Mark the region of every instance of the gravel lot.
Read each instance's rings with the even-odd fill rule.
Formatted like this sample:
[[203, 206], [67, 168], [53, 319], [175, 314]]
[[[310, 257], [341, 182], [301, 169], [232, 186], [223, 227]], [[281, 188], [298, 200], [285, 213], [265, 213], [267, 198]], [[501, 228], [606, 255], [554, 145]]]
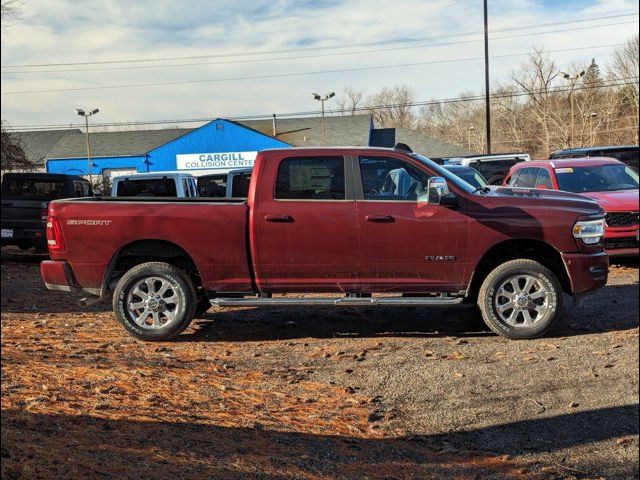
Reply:
[[583, 479], [638, 479], [638, 264], [635, 259], [612, 267], [609, 285], [575, 312], [568, 305], [561, 324], [546, 338], [530, 341], [508, 341], [487, 332], [474, 308], [404, 309], [212, 309], [174, 342], [145, 344], [126, 336], [105, 304], [81, 311], [75, 303], [80, 296], [44, 290], [38, 275], [39, 256], [2, 249], [2, 478], [284, 478]]

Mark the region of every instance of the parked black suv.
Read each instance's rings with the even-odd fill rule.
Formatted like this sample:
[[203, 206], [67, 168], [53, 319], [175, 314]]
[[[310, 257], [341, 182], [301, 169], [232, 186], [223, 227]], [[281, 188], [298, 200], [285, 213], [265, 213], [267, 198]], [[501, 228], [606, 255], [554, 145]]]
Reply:
[[603, 147], [590, 147], [567, 149], [555, 151], [548, 157], [551, 159], [576, 158], [583, 157], [607, 157], [614, 158], [632, 167], [635, 171], [639, 171], [639, 152], [640, 148], [637, 146], [607, 146]]
[[93, 196], [90, 183], [82, 177], [62, 174], [30, 173], [7, 173], [2, 177], [1, 192], [1, 245], [16, 245], [24, 250], [34, 246], [39, 250], [46, 250], [47, 246], [45, 233], [47, 210], [49, 201], [56, 199]]

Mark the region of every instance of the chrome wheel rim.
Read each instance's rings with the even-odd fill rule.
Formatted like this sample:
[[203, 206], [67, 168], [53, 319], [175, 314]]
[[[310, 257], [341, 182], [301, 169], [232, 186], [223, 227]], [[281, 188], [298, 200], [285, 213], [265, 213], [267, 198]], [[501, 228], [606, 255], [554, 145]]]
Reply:
[[163, 328], [175, 322], [181, 307], [181, 300], [174, 287], [168, 280], [160, 277], [151, 276], [137, 281], [128, 293], [126, 301], [126, 307], [129, 318], [141, 328], [150, 329], [156, 329]]
[[516, 328], [524, 328], [531, 327], [546, 320], [549, 316], [553, 314], [554, 308], [551, 303], [551, 293], [548, 287], [537, 278], [531, 275], [522, 274], [509, 277], [499, 286], [494, 300], [496, 312], [502, 322]]

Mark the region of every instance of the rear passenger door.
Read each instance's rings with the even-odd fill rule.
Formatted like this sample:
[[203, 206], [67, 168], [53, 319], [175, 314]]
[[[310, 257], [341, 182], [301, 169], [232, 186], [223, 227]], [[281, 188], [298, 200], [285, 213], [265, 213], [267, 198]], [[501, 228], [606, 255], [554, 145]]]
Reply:
[[256, 237], [252, 239], [256, 280], [260, 288], [267, 291], [286, 292], [336, 292], [353, 291], [357, 284], [358, 244], [356, 214], [352, 176], [342, 155], [298, 155], [267, 162], [261, 181], [259, 199], [256, 203], [250, 228]]

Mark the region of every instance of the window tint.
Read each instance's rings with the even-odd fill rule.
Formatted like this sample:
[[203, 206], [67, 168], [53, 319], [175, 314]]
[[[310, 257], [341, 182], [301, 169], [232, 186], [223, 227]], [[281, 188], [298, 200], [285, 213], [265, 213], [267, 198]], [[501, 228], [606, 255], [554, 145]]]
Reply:
[[345, 184], [344, 161], [343, 157], [303, 157], [299, 158], [286, 158], [280, 163], [277, 175], [275, 197], [277, 199], [324, 200], [340, 200], [345, 199]]
[[521, 170], [516, 170], [509, 179], [507, 183], [510, 186], [516, 186], [517, 184], [518, 179], [521, 173]]
[[118, 182], [117, 191], [117, 196], [145, 196], [168, 197], [177, 197], [176, 185], [174, 179], [165, 178], [160, 179], [126, 179]]
[[403, 161], [388, 157], [360, 157], [359, 162], [365, 200], [405, 200], [414, 201], [427, 192], [428, 174]]
[[523, 188], [533, 188], [535, 185], [535, 181], [539, 168], [523, 168], [517, 180], [515, 186]]
[[549, 173], [546, 169], [539, 169], [539, 171], [536, 180], [535, 186], [537, 187], [539, 186], [543, 186], [549, 189], [553, 189], [553, 186], [550, 174]]
[[232, 180], [232, 197], [237, 198], [246, 198], [248, 195], [249, 186], [251, 175], [250, 173], [241, 173], [234, 176]]
[[214, 197], [218, 198], [226, 196], [226, 192], [227, 174], [222, 175], [215, 175], [199, 177], [198, 180], [198, 188], [200, 196], [207, 197]]
[[45, 181], [26, 179], [15, 179], [7, 179], [3, 181], [3, 194], [10, 196], [40, 197], [55, 198], [61, 198], [65, 196], [66, 189], [64, 182], [52, 181]]

